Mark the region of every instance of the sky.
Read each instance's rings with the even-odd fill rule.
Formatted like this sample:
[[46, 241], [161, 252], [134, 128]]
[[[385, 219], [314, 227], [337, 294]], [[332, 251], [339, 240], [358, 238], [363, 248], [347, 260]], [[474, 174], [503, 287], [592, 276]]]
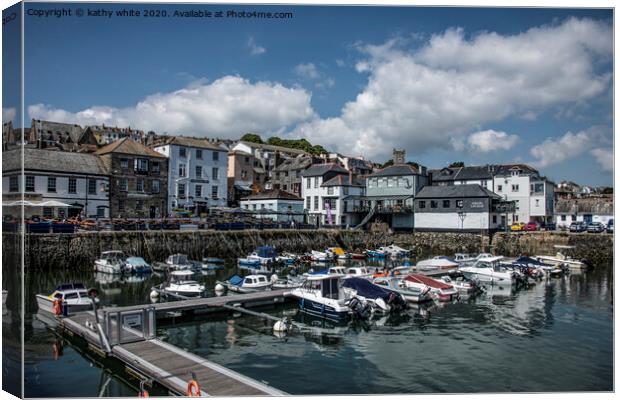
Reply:
[[[556, 182], [568, 180], [591, 185], [613, 185], [613, 11], [604, 9], [399, 7], [293, 6], [166, 5], [26, 3], [25, 32], [25, 125], [33, 118], [73, 123], [124, 126], [161, 133], [236, 139], [250, 131], [268, 137], [304, 138], [327, 149], [380, 162], [390, 159], [393, 148], [406, 148], [407, 159], [436, 169], [458, 160], [470, 165], [493, 163], [528, 163]], [[19, 104], [18, 86], [3, 79], [3, 121], [12, 118], [17, 126], [19, 115], [10, 104]], [[226, 17], [228, 11], [292, 12], [291, 18], [270, 19]], [[115, 13], [122, 9], [166, 13], [165, 17], [88, 16], [88, 11], [105, 10]], [[174, 16], [174, 12], [223, 11], [224, 18]], [[62, 8], [73, 11], [71, 16], [54, 17], [44, 12]], [[5, 64], [15, 49], [6, 44], [3, 48]], [[76, 16], [78, 7], [85, 15]]]

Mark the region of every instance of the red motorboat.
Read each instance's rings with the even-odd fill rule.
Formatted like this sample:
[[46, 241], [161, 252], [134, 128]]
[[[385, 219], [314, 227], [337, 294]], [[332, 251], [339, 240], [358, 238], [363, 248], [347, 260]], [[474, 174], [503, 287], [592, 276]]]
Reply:
[[366, 259], [366, 255], [365, 254], [355, 253], [350, 253], [351, 257], [351, 259], [355, 259], [360, 260]]
[[412, 286], [425, 285], [431, 287], [431, 292], [435, 298], [440, 301], [450, 301], [458, 297], [458, 290], [451, 285], [446, 283], [444, 283], [424, 275], [420, 274], [409, 274], [403, 278], [406, 284]]

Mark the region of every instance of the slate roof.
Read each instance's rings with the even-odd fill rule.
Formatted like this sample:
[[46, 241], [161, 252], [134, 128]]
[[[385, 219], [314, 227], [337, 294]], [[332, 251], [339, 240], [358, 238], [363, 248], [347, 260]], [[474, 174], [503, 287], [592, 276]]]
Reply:
[[497, 172], [496, 170], [496, 175], [505, 176], [510, 175], [511, 173], [511, 169], [515, 167], [517, 167], [523, 171], [527, 173], [536, 174], [538, 174], [538, 170], [526, 164], [504, 164], [502, 165], [498, 165]]
[[325, 164], [316, 164], [311, 166], [300, 174], [304, 177], [322, 176], [328, 172], [334, 172], [348, 174], [348, 171], [339, 165], [332, 163]]
[[353, 179], [353, 183], [350, 182], [349, 175], [338, 175], [320, 185], [323, 187], [332, 186], [351, 186], [364, 187], [364, 181], [361, 180], [355, 177]]
[[303, 199], [293, 194], [283, 190], [279, 189], [275, 189], [266, 191], [250, 195], [241, 199], [242, 200], [268, 200], [272, 199], [277, 200], [290, 200], [303, 201]]
[[396, 164], [383, 169], [366, 176], [371, 178], [376, 177], [402, 176], [413, 175], [419, 175], [420, 173], [419, 169], [411, 165], [407, 164]]
[[460, 198], [483, 197], [488, 197], [501, 199], [502, 197], [483, 187], [477, 184], [468, 184], [464, 185], [440, 186], [424, 186], [415, 197], [418, 198]]
[[308, 154], [303, 150], [291, 148], [266, 144], [262, 144], [251, 142], [243, 141], [239, 141], [239, 143], [242, 143], [248, 146], [253, 148], [257, 148], [274, 151], [285, 152], [296, 154]]
[[293, 158], [286, 159], [279, 165], [273, 171], [284, 171], [300, 169], [306, 168], [312, 164], [312, 156], [301, 155]]
[[[65, 151], [29, 148], [24, 148], [24, 166], [26, 171], [30, 170], [62, 172], [68, 172], [82, 174], [105, 175], [106, 171], [104, 166], [99, 157], [88, 153], [66, 152]], [[21, 154], [20, 149], [3, 152], [2, 168], [3, 172], [7, 172], [21, 169]]]
[[162, 158], [167, 158], [167, 157], [127, 137], [116, 141], [101, 148], [94, 153], [98, 155], [102, 155], [113, 152], [117, 153]]
[[444, 181], [473, 180], [492, 179], [494, 172], [499, 167], [492, 165], [484, 165], [480, 166], [469, 166], [438, 169], [429, 171], [432, 175], [433, 181]]
[[201, 148], [214, 150], [221, 151], [228, 151], [228, 150], [218, 146], [205, 139], [201, 139], [189, 137], [181, 136], [173, 136], [165, 139], [161, 142], [156, 144], [155, 146], [172, 145], [176, 145], [197, 148]]
[[81, 135], [83, 130], [81, 126], [76, 124], [70, 124], [50, 121], [40, 120], [33, 120], [31, 124], [35, 124], [37, 129], [41, 129], [41, 132], [37, 131], [35, 133], [45, 140], [47, 139], [49, 134], [57, 134], [64, 135], [68, 134], [70, 138], [73, 143], [77, 143]]

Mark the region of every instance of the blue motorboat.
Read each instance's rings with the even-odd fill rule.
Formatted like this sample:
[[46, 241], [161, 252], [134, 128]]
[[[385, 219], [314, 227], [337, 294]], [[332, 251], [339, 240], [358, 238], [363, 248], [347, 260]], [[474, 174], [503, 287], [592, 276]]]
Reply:
[[206, 264], [224, 264], [225, 262], [225, 260], [221, 258], [213, 257], [204, 257], [202, 261]]
[[389, 312], [401, 310], [407, 308], [407, 301], [402, 295], [395, 291], [373, 284], [367, 279], [355, 277], [351, 277], [343, 280], [342, 287], [344, 291], [348, 296], [357, 298], [364, 303], [369, 302], [377, 309], [384, 312]]
[[350, 317], [351, 311], [350, 307], [346, 304], [343, 292], [340, 288], [340, 280], [343, 275], [327, 275], [321, 274], [308, 276], [306, 281], [299, 287], [292, 290], [290, 294], [299, 299], [299, 307], [302, 312], [315, 316], [331, 320], [338, 321], [346, 320]]
[[371, 250], [367, 249], [366, 252], [367, 257], [374, 258], [384, 258], [386, 257], [386, 253], [385, 251], [377, 250]]
[[148, 273], [152, 272], [151, 266], [141, 257], [128, 257], [125, 262], [124, 271], [128, 273], [135, 273], [139, 274]]

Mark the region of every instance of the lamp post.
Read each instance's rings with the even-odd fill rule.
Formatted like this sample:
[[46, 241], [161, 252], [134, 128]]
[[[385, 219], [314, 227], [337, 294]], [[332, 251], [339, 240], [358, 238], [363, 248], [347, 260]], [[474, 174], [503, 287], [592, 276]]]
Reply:
[[466, 219], [466, 212], [462, 211], [460, 211], [457, 213], [459, 218], [461, 222], [461, 231], [463, 230], [464, 222], [465, 217]]

